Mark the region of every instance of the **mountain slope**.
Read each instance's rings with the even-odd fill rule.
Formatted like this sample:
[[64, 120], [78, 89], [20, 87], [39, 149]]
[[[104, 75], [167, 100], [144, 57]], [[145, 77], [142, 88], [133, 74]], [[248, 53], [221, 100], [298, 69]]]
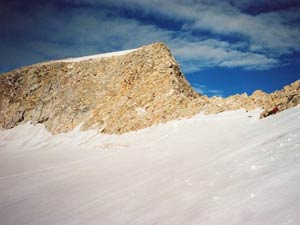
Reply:
[[250, 97], [244, 94], [232, 96], [225, 99], [217, 97], [209, 98], [196, 93], [191, 87], [180, 70], [179, 66], [165, 44], [159, 42], [133, 50], [47, 62], [25, 67], [0, 75], [0, 128], [8, 129], [29, 121], [34, 124], [43, 123], [48, 130], [54, 134], [70, 131], [81, 123], [83, 130], [94, 128], [103, 133], [118, 134], [140, 129], [179, 118], [188, 118], [200, 112], [208, 114], [243, 108], [249, 110], [257, 108], [265, 108], [262, 117], [270, 115], [275, 106], [281, 111], [298, 105], [300, 101], [300, 85], [299, 80], [287, 86], [283, 90], [268, 94], [261, 91], [256, 91]]
[[200, 95], [193, 91], [181, 72], [178, 65], [167, 47], [160, 42], [131, 51], [88, 57], [76, 59], [70, 59], [39, 64], [19, 69], [0, 76], [0, 93], [2, 97], [0, 101], [0, 125], [5, 128], [10, 128], [27, 121], [32, 121], [33, 124], [42, 123], [53, 133], [68, 132], [81, 123], [85, 129], [95, 127], [104, 133], [123, 133], [127, 131], [140, 129], [151, 125], [181, 117], [191, 116], [195, 113], [190, 108], [189, 103]]
[[33, 126], [27, 123], [8, 130], [0, 131], [0, 224], [45, 224], [90, 224], [126, 224], [221, 225], [246, 225], [269, 224], [275, 225], [290, 224], [295, 225], [300, 224], [300, 194], [299, 190], [300, 170], [300, 108], [296, 107], [262, 120], [258, 119], [261, 110], [246, 112], [241, 110], [226, 112], [214, 115], [197, 115], [189, 119], [177, 120], [142, 130], [121, 135], [100, 135], [94, 130], [83, 132], [77, 128], [71, 132], [54, 136], [47, 132], [42, 125]]

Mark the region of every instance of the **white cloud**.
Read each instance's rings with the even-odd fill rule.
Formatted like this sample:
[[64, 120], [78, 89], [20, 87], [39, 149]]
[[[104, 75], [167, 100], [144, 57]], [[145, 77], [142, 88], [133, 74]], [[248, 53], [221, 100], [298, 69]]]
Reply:
[[217, 96], [222, 97], [224, 96], [224, 92], [222, 90], [216, 89], [211, 89], [205, 85], [201, 85], [196, 83], [195, 82], [192, 86], [193, 89], [197, 92], [203, 95], [206, 95], [210, 97], [213, 96]]
[[[163, 41], [168, 44], [183, 68], [183, 72], [192, 72], [201, 70], [207, 67], [214, 67], [241, 68], [249, 70], [266, 70], [281, 64], [277, 56], [299, 50], [300, 41], [299, 28], [288, 22], [298, 17], [294, 10], [270, 13], [253, 16], [243, 13], [225, 2], [216, 4], [217, 1], [198, 1], [188, 0], [184, 2], [177, 0], [156, 1], [120, 0], [111, 1], [105, 0], [91, 0], [85, 1], [77, 0], [68, 2], [77, 3], [88, 3], [94, 6], [83, 9], [75, 8], [65, 11], [60, 11], [50, 5], [43, 6], [32, 12], [32, 17], [24, 17], [21, 11], [15, 18], [20, 20], [20, 26], [8, 28], [17, 34], [21, 32], [28, 31], [22, 40], [26, 43], [20, 51], [23, 55], [29, 49], [33, 50], [35, 55], [40, 54], [42, 58], [63, 58], [71, 56], [79, 56], [104, 52], [134, 48], [157, 41]], [[175, 23], [179, 22], [183, 25], [182, 30], [169, 30], [153, 24], [146, 24], [141, 21], [124, 17], [112, 16], [105, 9], [99, 10], [96, 6], [101, 3], [116, 7], [124, 7], [131, 10], [141, 10], [146, 15], [152, 14], [158, 18], [167, 18]], [[208, 30], [214, 34], [209, 38], [192, 34], [191, 30]], [[221, 41], [223, 35], [231, 35], [232, 33], [240, 35], [240, 41]], [[2, 45], [7, 44], [3, 40]]]
[[[267, 15], [262, 15], [254, 17], [250, 16], [242, 15], [231, 16], [225, 15], [220, 15], [217, 20], [211, 21], [208, 17], [203, 20], [199, 20], [191, 27], [196, 28], [204, 28], [211, 27], [211, 30], [217, 33], [227, 34], [234, 33], [240, 33], [250, 38], [252, 42], [257, 44], [264, 48], [268, 48], [275, 52], [280, 52], [287, 49], [294, 48], [299, 48], [297, 42], [298, 44], [300, 40], [299, 36], [299, 29], [294, 27], [290, 27], [276, 22], [271, 22], [276, 20]], [[209, 15], [212, 17], [214, 15]]]
[[[169, 18], [176, 20], [180, 19], [184, 21], [183, 29], [188, 31], [193, 30], [207, 30], [216, 34], [217, 35], [226, 35], [239, 34], [250, 40], [250, 42], [261, 46], [262, 49], [267, 49], [277, 55], [289, 53], [294, 50], [299, 50], [300, 36], [300, 29], [298, 24], [292, 24], [292, 21], [300, 18], [299, 12], [299, 8], [292, 10], [260, 14], [255, 16], [244, 13], [228, 4], [226, 2], [220, 3], [220, 1], [214, 3], [208, 4], [203, 1], [184, 1], [167, 1], [167, 3], [160, 5], [158, 11], [163, 15]], [[153, 9], [153, 5], [146, 5], [144, 6]]]
[[[134, 48], [157, 41], [163, 41], [167, 43], [181, 64], [184, 72], [191, 72], [200, 70], [206, 67], [218, 66], [225, 67], [237, 67], [249, 69], [267, 69], [274, 66], [277, 61], [264, 55], [240, 51], [239, 48], [244, 43], [239, 43], [232, 45], [227, 42], [214, 39], [209, 39], [200, 41], [192, 40], [191, 34], [185, 33], [182, 38], [176, 36], [177, 32], [159, 28], [153, 25], [146, 25], [136, 20], [124, 18], [112, 18], [103, 13], [95, 14], [94, 10], [86, 11], [77, 10], [66, 13], [61, 13], [53, 12], [54, 8], [42, 8], [35, 17], [40, 21], [40, 26], [48, 22], [44, 20], [54, 14], [56, 15], [48, 25], [48, 29], [42, 32], [48, 39], [40, 40], [32, 39], [27, 42], [26, 47], [31, 49], [35, 52], [52, 59], [55, 58], [62, 58], [79, 56], [99, 53], [98, 46], [102, 53], [114, 50], [121, 50]], [[29, 20], [29, 27], [33, 20]], [[36, 29], [41, 30], [41, 26]]]
[[207, 87], [205, 85], [193, 84], [192, 86], [195, 91], [203, 95], [205, 95]]
[[[209, 39], [204, 41], [194, 42], [177, 41], [173, 41], [171, 46], [175, 45], [174, 46], [174, 51], [175, 56], [177, 56], [179, 60], [182, 60], [184, 68], [191, 66], [193, 70], [190, 69], [189, 72], [197, 71], [204, 67], [218, 66], [231, 68], [236, 67], [244, 68], [249, 70], [253, 69], [258, 70], [265, 70], [274, 67], [280, 63], [276, 59], [268, 57], [264, 55], [250, 52], [243, 52], [238, 50], [233, 46], [223, 41], [219, 42], [216, 40]], [[187, 66], [185, 66], [185, 62], [187, 62]]]
[[[293, 24], [294, 19], [300, 19], [299, 8], [291, 9], [284, 11], [280, 11], [255, 15], [250, 15], [242, 12], [239, 8], [244, 8], [255, 5], [252, 1], [247, 0], [239, 1], [219, 1], [215, 0], [209, 1], [200, 1], [188, 0], [184, 1], [176, 0], [154, 1], [126, 0], [116, 0], [112, 1], [106, 0], [89, 0], [89, 4], [105, 4], [113, 6], [117, 8], [121, 6], [131, 10], [140, 11], [147, 15], [151, 14], [158, 18], [161, 17], [166, 18], [175, 22], [179, 21], [183, 24], [182, 29], [187, 32], [194, 31], [209, 31], [217, 36], [222, 35], [240, 35], [241, 40], [248, 42], [248, 47], [250, 51], [259, 52], [277, 57], [281, 55], [288, 54], [294, 51], [300, 51], [300, 29], [298, 24]], [[265, 1], [258, 1], [258, 5], [272, 4]], [[276, 0], [274, 4], [282, 4], [282, 1]], [[83, 1], [77, 0], [78, 3]]]

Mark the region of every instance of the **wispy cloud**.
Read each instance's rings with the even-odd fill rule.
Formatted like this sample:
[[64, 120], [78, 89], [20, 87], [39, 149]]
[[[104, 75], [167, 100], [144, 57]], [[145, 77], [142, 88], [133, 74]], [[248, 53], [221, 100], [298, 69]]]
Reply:
[[[194, 72], [210, 67], [240, 68], [247, 70], [265, 70], [278, 66], [282, 63], [281, 57], [299, 50], [300, 36], [299, 25], [292, 23], [300, 17], [295, 8], [287, 11], [271, 12], [254, 15], [248, 14], [240, 10], [251, 1], [236, 2], [228, 1], [196, 1], [188, 0], [184, 2], [177, 0], [156, 1], [120, 0], [111, 1], [107, 0], [77, 0], [51, 1], [44, 4], [38, 1], [31, 0], [32, 6], [23, 11], [24, 2], [13, 0], [9, 10], [3, 11], [0, 17], [2, 21], [12, 18], [9, 14], [13, 11], [13, 18], [3, 24], [0, 37], [0, 51], [6, 52], [7, 58], [1, 57], [0, 62], [0, 67], [17, 65], [23, 62], [58, 58], [70, 57], [134, 48], [157, 41], [163, 41], [167, 43], [186, 72]], [[172, 25], [164, 26], [148, 18], [156, 18]], [[200, 35], [196, 32], [205, 33], [207, 35]], [[171, 24], [180, 24], [179, 28]], [[65, 6], [64, 10], [60, 9], [61, 5]], [[149, 19], [140, 19], [144, 17]], [[122, 11], [126, 11], [125, 15]]]
[[200, 84], [196, 83], [195, 82], [192, 86], [193, 89], [197, 92], [203, 95], [205, 95], [210, 96], [208, 97], [215, 96], [224, 97], [224, 91], [217, 89], [211, 89], [205, 85]]
[[[110, 1], [106, 0], [89, 0], [89, 4], [106, 4], [117, 8], [121, 5], [135, 11], [142, 10], [147, 14], [153, 14], [176, 22], [181, 21], [182, 25], [182, 30], [187, 31], [200, 31], [204, 30], [209, 31], [217, 35], [235, 35], [239, 34], [241, 38], [245, 38], [249, 43], [261, 47], [256, 49], [272, 51], [273, 54], [281, 55], [289, 53], [294, 50], [299, 50], [300, 34], [299, 24], [292, 22], [300, 19], [299, 11], [300, 5], [290, 0], [284, 1], [258, 1], [253, 4], [253, 1], [248, 0], [240, 1], [197, 1], [189, 0], [185, 1], [173, 0], [157, 1], [121, 0]], [[272, 5], [282, 5], [290, 3], [294, 3], [295, 7], [280, 11], [272, 12], [267, 12], [255, 15], [248, 14], [241, 11], [240, 8], [252, 7], [256, 5]]]
[[210, 67], [217, 66], [231, 68], [236, 67], [243, 68], [249, 70], [253, 69], [258, 70], [265, 70], [274, 67], [279, 63], [276, 59], [268, 57], [262, 54], [255, 53], [249, 52], [244, 52], [235, 47], [235, 46], [223, 41], [219, 41], [210, 39], [209, 40], [194, 42], [178, 41], [174, 40], [171, 44], [177, 47], [174, 47], [174, 52], [184, 64], [187, 62], [187, 66], [192, 66], [193, 70], [195, 71], [199, 70], [204, 67]]

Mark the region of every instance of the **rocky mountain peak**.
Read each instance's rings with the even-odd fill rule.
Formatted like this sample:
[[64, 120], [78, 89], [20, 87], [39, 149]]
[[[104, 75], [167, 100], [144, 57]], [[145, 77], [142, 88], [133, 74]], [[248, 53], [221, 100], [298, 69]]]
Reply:
[[129, 52], [107, 56], [53, 61], [33, 65], [17, 69], [4, 74], [0, 75], [0, 128], [11, 128], [21, 123], [30, 121], [34, 124], [41, 123], [53, 134], [69, 131], [81, 124], [83, 129], [95, 128], [104, 133], [122, 133], [147, 127], [159, 123], [175, 119], [189, 117], [199, 112], [210, 113], [216, 113], [228, 110], [243, 108], [250, 110], [261, 106], [266, 109], [262, 117], [269, 115], [270, 111], [276, 105], [282, 110], [299, 104], [300, 89], [298, 81], [286, 87], [282, 90], [269, 94], [256, 90], [250, 97], [245, 94], [231, 96], [225, 99], [219, 97], [209, 98], [195, 92], [183, 75], [178, 64], [165, 44], [158, 42]]
[[[81, 124], [83, 129], [96, 128], [105, 133], [121, 133], [142, 128], [157, 123], [180, 117], [180, 112], [190, 100], [200, 96], [191, 89], [189, 84], [182, 74], [178, 65], [165, 44], [159, 42], [143, 47], [124, 55], [97, 58], [80, 61], [57, 61], [43, 63], [21, 68], [1, 75], [0, 80], [1, 108], [0, 125], [4, 128], [10, 128], [30, 120], [33, 124], [40, 123], [45, 124], [46, 128], [53, 133], [66, 132]], [[181, 115], [186, 117], [186, 112]]]

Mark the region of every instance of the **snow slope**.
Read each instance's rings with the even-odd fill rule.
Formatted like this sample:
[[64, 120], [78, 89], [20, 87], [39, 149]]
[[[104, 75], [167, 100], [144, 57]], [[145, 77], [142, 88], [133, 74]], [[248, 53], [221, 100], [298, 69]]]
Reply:
[[68, 58], [59, 60], [51, 61], [52, 62], [77, 62], [92, 59], [97, 59], [101, 58], [108, 57], [116, 56], [125, 55], [138, 49], [130, 49], [132, 50], [128, 50], [113, 52], [105, 53], [93, 55], [79, 57], [73, 58]]
[[206, 116], [200, 114], [190, 119], [175, 121], [119, 136], [97, 135], [94, 131], [82, 132], [77, 129], [69, 133], [52, 136], [41, 126], [21, 125], [10, 130], [0, 131], [0, 224], [64, 225], [75, 224], [119, 225], [130, 224], [191, 225], [281, 225], [285, 224], [300, 225], [300, 108], [297, 107], [259, 121], [259, 110], [246, 113], [241, 110]]

